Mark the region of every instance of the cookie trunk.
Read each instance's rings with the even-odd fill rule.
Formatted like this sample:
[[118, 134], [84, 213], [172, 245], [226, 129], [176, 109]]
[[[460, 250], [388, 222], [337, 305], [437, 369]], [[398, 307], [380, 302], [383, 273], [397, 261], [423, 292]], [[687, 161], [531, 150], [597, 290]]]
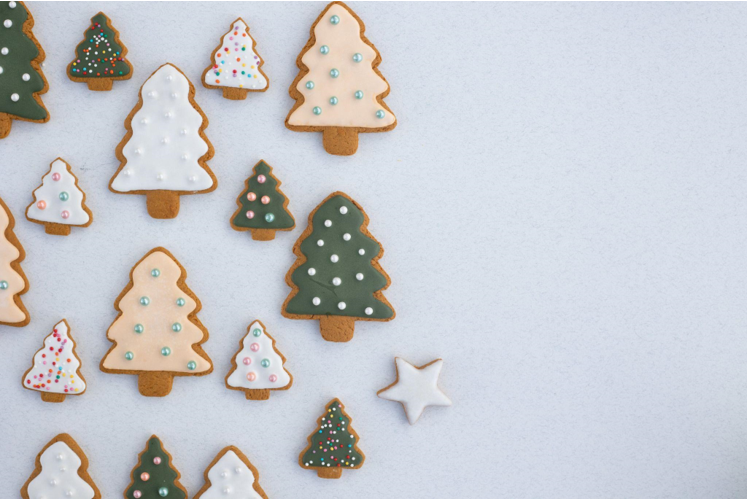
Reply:
[[12, 121], [9, 114], [4, 113], [0, 113], [0, 139], [7, 137], [11, 129]]
[[171, 392], [173, 381], [173, 375], [166, 372], [143, 372], [138, 375], [138, 384], [141, 395], [149, 397], [162, 397], [167, 395]]
[[180, 206], [180, 198], [177, 192], [165, 190], [152, 191], [147, 193], [147, 207], [149, 215], [157, 219], [170, 219], [174, 218], [178, 215]]
[[247, 89], [228, 87], [223, 87], [223, 97], [230, 100], [245, 100], [247, 96], [249, 91]]
[[250, 229], [253, 240], [262, 241], [269, 241], [274, 239], [276, 231], [272, 229]]
[[356, 153], [358, 146], [358, 132], [354, 129], [342, 127], [332, 127], [323, 129], [323, 144], [325, 149], [329, 154], [338, 155], [352, 155]]
[[57, 393], [45, 392], [41, 392], [41, 398], [44, 402], [57, 403], [63, 402], [67, 396], [65, 394]]
[[113, 86], [113, 80], [106, 78], [96, 78], [94, 79], [88, 79], [87, 81], [88, 89], [94, 91], [110, 91]]
[[69, 235], [71, 232], [71, 228], [69, 225], [54, 223], [44, 223], [46, 234], [65, 236]]
[[325, 340], [333, 342], [348, 342], [353, 338], [355, 325], [355, 319], [352, 317], [336, 316], [320, 316], [319, 322], [321, 335]]
[[251, 390], [245, 390], [247, 400], [268, 400], [270, 395], [270, 389], [253, 389]]
[[322, 468], [318, 468], [317, 471], [318, 477], [328, 479], [337, 479], [341, 477], [342, 473], [342, 468], [336, 467], [326, 467]]

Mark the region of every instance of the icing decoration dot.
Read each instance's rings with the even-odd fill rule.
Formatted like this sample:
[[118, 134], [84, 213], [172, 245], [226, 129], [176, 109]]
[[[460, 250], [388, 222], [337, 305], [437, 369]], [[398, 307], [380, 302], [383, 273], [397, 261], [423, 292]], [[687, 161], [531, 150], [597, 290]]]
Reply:
[[338, 98], [334, 96], [330, 98], [329, 101], [331, 105], [336, 105], [338, 102]]
[[141, 305], [146, 306], [150, 304], [150, 300], [148, 297], [144, 296], [139, 299]]
[[324, 246], [324, 241], [321, 239], [320, 238], [317, 242], [317, 245], [320, 247]]
[[127, 360], [131, 360], [135, 357], [134, 356], [133, 352], [129, 351], [125, 353], [125, 359]]
[[313, 276], [317, 273], [316, 272], [315, 268], [309, 268], [308, 271], [308, 275]]
[[340, 20], [339, 16], [335, 15], [333, 15], [332, 17], [331, 15], [330, 21], [332, 24], [337, 25], [340, 21]]
[[197, 366], [196, 362], [192, 361], [189, 361], [187, 364], [187, 368], [190, 370], [195, 370]]
[[338, 277], [334, 277], [332, 280], [332, 284], [335, 286], [339, 286], [341, 283], [342, 282], [340, 278]]
[[338, 255], [334, 254], [332, 256], [331, 254], [330, 260], [332, 263], [336, 263], [340, 260], [339, 259]]
[[46, 202], [42, 200], [37, 203], [37, 208], [41, 210], [44, 210], [46, 207]]
[[253, 382], [256, 378], [256, 374], [253, 372], [249, 372], [246, 377], [248, 380], [249, 381]]
[[310, 90], [314, 88], [314, 82], [312, 81], [308, 81], [305, 86], [306, 86], [306, 88]]
[[257, 178], [258, 183], [262, 184], [266, 182], [266, 180], [267, 180], [265, 176], [261, 174]]
[[182, 325], [179, 323], [174, 323], [172, 326], [172, 330], [175, 332], [180, 332], [182, 329]]
[[361, 273], [357, 273], [356, 275], [356, 279], [359, 281], [362, 281], [364, 277], [365, 276]]
[[373, 311], [374, 310], [370, 307], [367, 307], [365, 310], [365, 314], [368, 315], [372, 315]]
[[246, 213], [246, 217], [249, 219], [251, 219], [255, 217], [254, 211], [250, 210], [249, 209]]
[[323, 55], [327, 55], [329, 52], [329, 48], [327, 45], [323, 45], [320, 47], [320, 51]]
[[350, 241], [351, 237], [352, 236], [348, 233], [344, 233], [342, 237], [344, 241]]
[[347, 214], [348, 212], [348, 210], [346, 206], [341, 206], [339, 210], [339, 212], [343, 215]]
[[363, 59], [363, 58], [362, 54], [358, 53], [355, 53], [353, 56], [353, 60], [358, 63], [362, 61]]
[[185, 305], [185, 300], [183, 298], [179, 298], [176, 300], [176, 304], [181, 307]]
[[332, 221], [328, 219], [329, 220], [325, 220], [324, 223], [325, 227], [329, 227], [328, 228], [332, 226]]
[[381, 119], [385, 117], [385, 115], [384, 111], [380, 110], [378, 110], [375, 114], [377, 118]]
[[149, 473], [145, 472], [144, 472], [140, 475], [140, 479], [143, 481], [147, 481], [151, 478], [150, 477]]
[[269, 381], [273, 383], [275, 383], [277, 380], [278, 379], [276, 375], [274, 374], [273, 374], [269, 376]]
[[356, 99], [361, 99], [364, 97], [364, 93], [360, 90], [357, 90], [354, 95]]
[[245, 357], [243, 360], [243, 364], [246, 365], [250, 365], [252, 363], [252, 359], [249, 357]]
[[10, 52], [9, 51], [7, 47], [2, 47], [4, 48], [0, 49], [0, 54], [5, 55], [6, 55]]
[[346, 307], [346, 306], [345, 302], [340, 302], [338, 303], [338, 307], [340, 310], [344, 310]]
[[171, 353], [171, 349], [168, 347], [163, 347], [161, 350], [161, 354], [164, 356], [169, 356]]
[[159, 277], [160, 275], [160, 270], [158, 269], [154, 269], [151, 271], [151, 275], [154, 277]]
[[338, 70], [334, 68], [330, 70], [330, 76], [333, 78], [337, 78], [340, 74], [339, 70]]
[[269, 204], [270, 200], [269, 196], [266, 195], [261, 198], [261, 203], [265, 205]]
[[271, 213], [269, 213], [265, 215], [265, 221], [269, 223], [273, 222], [275, 218], [275, 216]]
[[157, 456], [155, 458], [154, 456], [153, 462], [156, 466], [157, 465], [161, 464], [161, 458]]
[[70, 214], [67, 210], [63, 210], [61, 213], [61, 217], [64, 219], [68, 219], [70, 215]]
[[253, 192], [249, 192], [246, 197], [247, 197], [248, 201], [253, 202], [251, 201], [255, 201], [257, 197], [255, 193]]
[[314, 297], [312, 301], [313, 305], [318, 306], [321, 302], [320, 298], [318, 297]]
[[267, 368], [270, 366], [270, 360], [266, 358], [261, 361], [261, 363], [262, 367]]
[[133, 497], [136, 499], [140, 499], [142, 496], [141, 491], [139, 490], [135, 490], [133, 493]]
[[4, 290], [8, 289], [9, 285], [7, 281], [3, 280], [4, 281], [0, 281], [0, 289]]
[[161, 497], [165, 497], [168, 496], [169, 492], [168, 488], [166, 487], [160, 487], [158, 490], [158, 492]]
[[30, 74], [26, 73], [25, 72], [22, 76], [22, 80], [25, 81], [30, 81]]
[[257, 343], [252, 343], [250, 347], [250, 349], [254, 352], [255, 352], [259, 351], [260, 347], [261, 346]]
[[144, 326], [141, 324], [136, 324], [134, 327], [134, 331], [139, 334], [143, 333], [144, 329]]
[[361, 256], [365, 255], [365, 250], [363, 249], [359, 249], [358, 253], [360, 254], [358, 255], [363, 255]]
[[313, 111], [313, 114], [318, 115], [319, 115], [322, 113], [322, 109], [318, 106], [315, 106], [312, 111]]
[[253, 336], [258, 337], [260, 337], [262, 333], [262, 332], [259, 328], [255, 328], [252, 332]]
[[11, 96], [11, 100], [14, 102], [17, 102], [20, 98], [19, 94], [15, 93], [14, 92]]

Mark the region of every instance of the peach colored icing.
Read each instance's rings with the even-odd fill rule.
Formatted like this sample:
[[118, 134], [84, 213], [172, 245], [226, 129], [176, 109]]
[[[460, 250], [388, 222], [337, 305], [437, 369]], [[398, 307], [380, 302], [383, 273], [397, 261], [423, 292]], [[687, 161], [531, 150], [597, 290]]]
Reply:
[[[119, 308], [122, 313], [109, 328], [106, 336], [116, 344], [103, 361], [103, 367], [116, 370], [161, 371], [198, 373], [210, 370], [211, 364], [193, 350], [192, 345], [202, 341], [204, 334], [200, 328], [188, 320], [188, 315], [196, 309], [197, 303], [176, 284], [182, 274], [179, 265], [165, 253], [156, 250], [135, 267], [132, 273], [133, 287], [119, 300]], [[172, 350], [168, 356], [161, 353], [164, 346]], [[149, 305], [140, 304], [143, 297], [149, 298]], [[141, 325], [144, 332], [136, 333], [136, 325]], [[195, 369], [188, 369], [189, 362], [195, 362]], [[176, 324], [182, 327], [177, 333], [172, 327]], [[132, 353], [132, 361], [125, 358], [128, 352]], [[178, 305], [179, 298], [185, 301], [183, 306]], [[151, 275], [158, 270], [159, 276]]]
[[[303, 103], [289, 116], [288, 124], [300, 126], [324, 126], [378, 128], [389, 126], [395, 122], [395, 116], [377, 102], [376, 97], [388, 89], [388, 83], [371, 68], [376, 56], [375, 50], [361, 40], [359, 22], [341, 5], [334, 4], [327, 10], [314, 28], [315, 44], [301, 58], [310, 71], [299, 81], [296, 88], [304, 97]], [[341, 20], [334, 25], [329, 19], [335, 15]], [[339, 74], [336, 78], [332, 77], [330, 71], [337, 68]], [[354, 54], [361, 54], [362, 58], [359, 63], [354, 60]], [[357, 99], [354, 94], [358, 91], [363, 92], [363, 98]], [[327, 55], [320, 52], [323, 45], [328, 47]], [[317, 106], [322, 111], [317, 116], [312, 110]], [[383, 119], [376, 116], [377, 111], [385, 112]], [[338, 103], [330, 104], [331, 97], [337, 97]], [[312, 89], [306, 88], [309, 81], [315, 85]]]
[[16, 304], [14, 298], [19, 293], [25, 288], [25, 280], [11, 267], [11, 263], [20, 258], [20, 252], [11, 242], [6, 239], [5, 233], [10, 221], [8, 213], [0, 206], [0, 282], [4, 281], [8, 284], [6, 289], [0, 289], [0, 322], [11, 323], [23, 322], [26, 318], [25, 314]]

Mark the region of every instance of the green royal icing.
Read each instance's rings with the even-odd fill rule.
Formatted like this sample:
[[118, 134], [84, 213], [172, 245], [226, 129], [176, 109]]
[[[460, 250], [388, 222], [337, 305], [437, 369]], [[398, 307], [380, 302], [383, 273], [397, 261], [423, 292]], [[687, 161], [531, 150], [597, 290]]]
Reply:
[[[44, 120], [47, 116], [47, 110], [35, 100], [33, 94], [41, 91], [44, 87], [44, 81], [40, 74], [32, 67], [31, 62], [39, 55], [39, 51], [33, 41], [23, 31], [24, 24], [29, 18], [29, 13], [20, 1], [12, 2], [4, 1], [0, 3], [0, 67], [2, 71], [0, 75], [0, 112], [30, 120]], [[8, 28], [3, 24], [8, 20], [13, 24]], [[15, 101], [11, 98], [15, 93], [19, 98]], [[7, 54], [1, 54], [7, 48]], [[26, 81], [23, 75], [28, 75]]]
[[[378, 319], [387, 319], [393, 316], [393, 310], [387, 305], [374, 297], [374, 293], [387, 285], [387, 278], [372, 265], [372, 259], [380, 253], [380, 243], [361, 232], [364, 215], [349, 199], [339, 195], [331, 198], [318, 208], [312, 220], [313, 231], [300, 245], [300, 250], [307, 260], [292, 273], [292, 281], [298, 288], [298, 293], [287, 303], [286, 312], [291, 314], [308, 315], [331, 315]], [[372, 308], [372, 315], [364, 313], [367, 308]], [[333, 255], [337, 255], [337, 263], [330, 260]], [[333, 284], [335, 278], [341, 279], [339, 285]], [[326, 220], [331, 221], [331, 227], [325, 227]], [[314, 298], [319, 298], [319, 305], [314, 305]], [[345, 303], [345, 309], [338, 308], [341, 302]], [[345, 234], [350, 235], [349, 241], [344, 239]], [[341, 213], [342, 206], [346, 209], [346, 214]], [[357, 279], [357, 274], [361, 274], [362, 280]], [[310, 269], [314, 269], [314, 274], [310, 275]], [[320, 239], [324, 245], [319, 246]]]
[[[287, 199], [277, 188], [278, 182], [271, 174], [271, 168], [262, 160], [254, 167], [252, 176], [248, 179], [247, 188], [239, 199], [241, 206], [233, 218], [233, 223], [236, 227], [259, 229], [286, 229], [294, 226], [294, 219], [283, 206]], [[255, 193], [256, 197], [254, 201], [249, 201], [246, 195], [250, 192]], [[263, 175], [267, 178], [263, 184], [259, 183], [257, 179], [259, 175]], [[268, 204], [262, 204], [262, 196], [268, 196], [270, 200]], [[251, 219], [247, 218], [247, 211], [253, 211], [255, 216]], [[272, 214], [270, 223], [266, 218], [266, 214]]]
[[86, 32], [86, 38], [76, 48], [76, 58], [70, 66], [70, 75], [79, 78], [115, 78], [130, 74], [130, 68], [122, 55], [123, 47], [115, 41], [115, 32], [108, 23], [108, 19], [104, 14], [100, 13], [92, 18], [92, 24]]
[[[159, 438], [153, 437], [148, 440], [146, 451], [140, 456], [140, 460], [133, 474], [133, 484], [126, 490], [126, 498], [135, 499], [134, 492], [139, 489], [141, 495], [140, 499], [158, 499], [162, 497], [159, 493], [160, 487], [168, 487], [168, 499], [186, 499], [186, 494], [176, 485], [178, 474], [171, 466], [169, 457], [163, 449]], [[141, 475], [145, 472], [150, 476], [147, 481], [142, 480]], [[158, 465], [153, 462], [156, 457], [162, 459]]]
[[[328, 410], [318, 420], [319, 428], [317, 432], [312, 435], [310, 446], [305, 450], [302, 460], [305, 467], [330, 467], [351, 468], [359, 466], [363, 461], [362, 455], [356, 450], [357, 438], [349, 432], [350, 420], [343, 411], [342, 407], [338, 401], [334, 401], [328, 406]], [[335, 431], [335, 437], [331, 438], [331, 431]]]

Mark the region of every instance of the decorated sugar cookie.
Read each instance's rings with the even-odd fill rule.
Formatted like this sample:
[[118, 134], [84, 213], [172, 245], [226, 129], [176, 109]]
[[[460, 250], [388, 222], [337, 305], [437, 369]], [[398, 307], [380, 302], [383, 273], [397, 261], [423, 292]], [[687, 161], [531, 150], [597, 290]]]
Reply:
[[381, 291], [390, 285], [390, 279], [378, 262], [384, 251], [368, 230], [369, 219], [364, 211], [352, 198], [341, 192], [335, 192], [329, 196], [310, 213], [307, 228], [298, 239], [293, 249], [297, 259], [286, 275], [286, 282], [292, 289], [282, 308], [282, 313], [286, 318], [319, 320], [321, 334], [327, 341], [344, 342], [353, 338], [355, 321], [389, 321], [395, 317], [395, 312]]
[[46, 233], [65, 236], [69, 235], [73, 226], [86, 227], [92, 223], [93, 219], [92, 213], [85, 204], [85, 194], [78, 185], [78, 180], [72, 172], [71, 166], [58, 157], [51, 165], [50, 170], [42, 178], [42, 184], [34, 192], [34, 201], [27, 207], [26, 216], [29, 221], [44, 225]]
[[243, 453], [237, 448], [233, 446], [227, 446], [220, 452], [206, 470], [204, 475], [205, 484], [192, 499], [269, 499], [258, 483], [259, 475], [257, 470]]
[[66, 498], [85, 499], [101, 499], [101, 494], [87, 470], [89, 462], [86, 455], [76, 442], [70, 435], [64, 433], [58, 435], [47, 444], [36, 458], [36, 468], [24, 485], [21, 490], [21, 498], [26, 499], [62, 499]]
[[148, 441], [145, 449], [139, 456], [137, 465], [133, 469], [131, 473], [131, 482], [124, 494], [125, 499], [187, 499], [187, 492], [179, 481], [180, 473], [172, 464], [172, 456], [163, 448], [163, 444], [157, 436], [153, 435]]
[[137, 263], [130, 273], [130, 282], [117, 299], [114, 305], [119, 314], [107, 332], [107, 338], [114, 343], [100, 363], [101, 370], [108, 373], [138, 375], [139, 391], [144, 396], [162, 397], [170, 393], [174, 376], [202, 376], [212, 372], [213, 366], [210, 359], [200, 346], [208, 339], [208, 332], [197, 317], [201, 307], [200, 301], [186, 285], [186, 271], [176, 259], [166, 249], [158, 247], [152, 250]]
[[270, 85], [267, 77], [262, 70], [263, 60], [256, 51], [256, 42], [251, 36], [247, 25], [240, 16], [231, 26], [229, 30], [222, 38], [221, 43], [213, 52], [211, 57], [212, 63], [203, 73], [202, 82], [205, 87], [211, 89], [222, 89], [224, 98], [235, 100], [244, 100], [249, 92], [265, 92]]
[[91, 18], [91, 26], [83, 32], [84, 38], [76, 48], [76, 58], [68, 65], [67, 72], [69, 79], [75, 82], [87, 83], [89, 90], [98, 91], [108, 91], [112, 89], [113, 81], [130, 79], [132, 75], [132, 65], [125, 57], [127, 53], [127, 47], [120, 41], [118, 31], [113, 27], [110, 20], [102, 11]]
[[262, 160], [254, 166], [252, 175], [245, 183], [245, 189], [236, 200], [238, 208], [232, 217], [231, 224], [234, 229], [240, 231], [250, 230], [254, 240], [266, 241], [274, 239], [276, 231], [291, 231], [295, 226], [295, 220], [287, 208], [288, 200], [280, 188], [281, 182], [273, 175], [271, 167]]
[[0, 198], [0, 326], [26, 327], [30, 320], [28, 312], [21, 299], [21, 295], [28, 291], [29, 283], [20, 265], [25, 257], [25, 250], [15, 235], [13, 230], [15, 223], [14, 219], [7, 205]]
[[299, 463], [302, 468], [316, 470], [319, 478], [336, 479], [340, 478], [344, 469], [359, 469], [363, 464], [365, 456], [357, 446], [359, 438], [351, 426], [351, 418], [345, 411], [341, 402], [337, 398], [328, 402], [326, 410], [318, 420], [318, 427], [308, 438], [308, 447], [300, 454]]
[[23, 386], [28, 389], [41, 392], [41, 399], [46, 402], [63, 402], [67, 395], [82, 395], [86, 389], [86, 383], [80, 371], [81, 362], [75, 350], [76, 345], [70, 333], [69, 323], [64, 319], [54, 326], [52, 332], [45, 338], [43, 347], [35, 353], [32, 366], [26, 371], [23, 381]]
[[416, 367], [401, 358], [395, 357], [396, 369], [396, 382], [377, 392], [378, 397], [388, 400], [400, 402], [403, 406], [410, 424], [415, 424], [421, 416], [425, 408], [431, 406], [449, 406], [453, 404], [437, 386], [437, 382], [443, 363], [442, 359], [436, 359], [420, 367]]
[[359, 17], [344, 3], [336, 1], [329, 4], [312, 25], [309, 40], [297, 58], [297, 66], [301, 70], [288, 91], [296, 102], [286, 119], [287, 129], [303, 132], [323, 132], [323, 146], [328, 153], [336, 155], [353, 155], [358, 147], [358, 133], [391, 131], [397, 124], [395, 117], [383, 100], [390, 93], [389, 85], [377, 68], [381, 61], [380, 54], [371, 42], [364, 36], [365, 26]]
[[208, 125], [208, 119], [194, 100], [195, 90], [192, 84], [178, 68], [168, 63], [155, 71], [141, 87], [138, 103], [127, 117], [125, 123], [127, 133], [116, 149], [116, 154], [121, 163], [110, 183], [110, 191], [117, 193], [146, 195], [148, 213], [154, 218], [162, 219], [173, 218], [179, 214], [180, 195], [207, 193], [216, 189], [217, 181], [206, 162], [213, 156], [214, 150], [204, 132]]
[[43, 123], [49, 121], [49, 114], [42, 101], [40, 96], [48, 91], [48, 84], [40, 66], [45, 58], [44, 51], [32, 32], [34, 19], [23, 1], [0, 1], [0, 139], [7, 137], [11, 130], [12, 120], [27, 121], [37, 123]]
[[286, 390], [290, 388], [293, 380], [291, 375], [284, 367], [285, 359], [281, 353], [277, 350], [274, 339], [267, 333], [264, 325], [259, 321], [255, 321], [248, 328], [248, 332], [240, 343], [240, 348], [232, 360], [232, 370], [228, 373], [225, 381], [227, 388], [244, 391], [248, 400], [268, 400], [271, 390]]

